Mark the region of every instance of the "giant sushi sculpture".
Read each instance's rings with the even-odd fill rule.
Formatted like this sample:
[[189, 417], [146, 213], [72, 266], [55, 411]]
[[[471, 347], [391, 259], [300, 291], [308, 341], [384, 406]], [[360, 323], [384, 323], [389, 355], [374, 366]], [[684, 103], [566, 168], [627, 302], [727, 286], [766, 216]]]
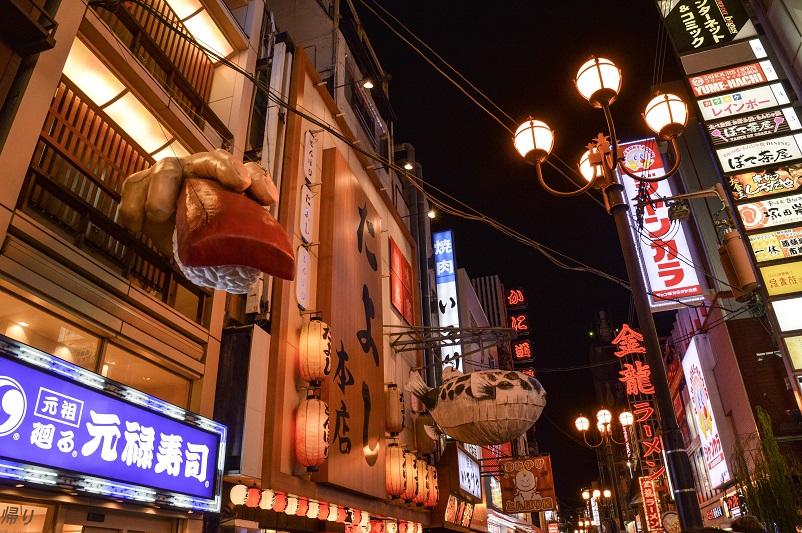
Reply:
[[546, 392], [539, 381], [521, 372], [501, 370], [486, 370], [465, 374], [448, 366], [443, 370], [443, 384], [435, 389], [428, 387], [418, 373], [412, 372], [405, 388], [423, 402], [440, 430], [452, 438], [462, 442], [480, 445], [494, 445], [511, 441], [523, 434], [539, 417], [545, 405]]

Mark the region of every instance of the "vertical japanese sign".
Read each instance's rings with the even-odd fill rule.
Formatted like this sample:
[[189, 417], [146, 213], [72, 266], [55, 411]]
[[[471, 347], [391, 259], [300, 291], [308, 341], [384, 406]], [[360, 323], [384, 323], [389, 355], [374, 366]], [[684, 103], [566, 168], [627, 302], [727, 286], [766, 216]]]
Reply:
[[693, 421], [698, 431], [703, 449], [704, 459], [712, 489], [716, 488], [730, 480], [731, 477], [723, 447], [722, 438], [716, 419], [723, 420], [723, 413], [717, 391], [710, 388], [715, 386], [715, 382], [710, 371], [700, 357], [700, 352], [710, 355], [710, 348], [706, 335], [696, 335], [691, 340], [682, 362], [685, 379], [688, 389], [693, 415]]
[[[666, 203], [660, 199], [673, 196], [675, 192], [667, 179], [651, 183], [634, 180], [624, 175], [622, 179], [630, 206], [630, 227], [640, 252], [640, 265], [647, 287], [652, 310], [667, 310], [681, 307], [687, 303], [703, 299], [703, 290], [695, 269], [691, 243], [684, 226], [670, 220]], [[622, 144], [626, 166], [632, 171], [648, 178], [655, 178], [665, 175], [665, 169], [658, 153], [656, 140], [651, 139]], [[634, 214], [638, 212], [638, 192], [642, 188], [650, 201], [641, 208], [643, 215], [641, 222]]]
[[660, 0], [658, 4], [678, 53], [683, 54], [757, 35], [747, 13], [739, 0]]
[[634, 418], [635, 430], [639, 436], [640, 452], [640, 457], [642, 461], [642, 470], [646, 473], [648, 478], [653, 480], [661, 478], [666, 470], [662, 460], [662, 441], [656, 430], [659, 426], [659, 422], [653, 402], [654, 388], [651, 382], [651, 371], [650, 366], [642, 361], [646, 354], [642, 335], [624, 324], [619, 333], [611, 343], [617, 347], [615, 355], [621, 359], [622, 367], [619, 380], [625, 384], [627, 397]]
[[500, 464], [503, 475], [501, 479], [502, 500], [503, 504], [502, 510], [506, 514], [510, 514], [546, 511], [556, 509], [553, 474], [549, 455], [542, 456], [500, 460]]
[[[438, 318], [440, 327], [461, 327], [459, 311], [459, 303], [456, 276], [457, 271], [455, 257], [452, 231], [433, 233], [433, 239], [437, 298]], [[447, 344], [441, 347], [441, 358], [443, 366], [451, 366], [458, 370], [462, 371], [463, 366], [462, 359], [462, 346], [457, 344]]]
[[638, 479], [643, 501], [643, 505], [646, 524], [646, 531], [662, 531], [662, 526], [659, 503], [656, 492], [654, 482], [651, 478], [645, 477], [639, 477]]
[[528, 315], [525, 313], [528, 303], [522, 288], [507, 290], [505, 294], [506, 308], [509, 322], [508, 326], [516, 332], [518, 338], [511, 342], [511, 351], [514, 363], [530, 363], [534, 356], [532, 348], [532, 344], [530, 340], [521, 338], [529, 335], [531, 331], [529, 324]]
[[390, 237], [390, 270], [391, 302], [393, 306], [404, 318], [410, 324], [414, 324], [414, 302], [412, 294], [412, 271], [411, 264], [403, 254], [401, 250], [392, 237]]
[[329, 458], [312, 477], [317, 482], [328, 483], [380, 498], [386, 498], [383, 442], [384, 432], [384, 369], [382, 323], [381, 244], [381, 219], [358, 180], [339, 151], [334, 148], [323, 151], [320, 256], [318, 270], [318, 305], [332, 330], [332, 377], [323, 383], [321, 398], [328, 403], [331, 413]]
[[[9, 341], [0, 354], [0, 403], [3, 415], [0, 419], [0, 477], [48, 484], [65, 483], [80, 491], [86, 491], [107, 496], [205, 510], [219, 510], [222, 475], [222, 459], [225, 447], [225, 427], [128, 387], [109, 380], [44, 353]], [[30, 465], [64, 471], [64, 481], [59, 480], [60, 475], [40, 477], [41, 469]]]

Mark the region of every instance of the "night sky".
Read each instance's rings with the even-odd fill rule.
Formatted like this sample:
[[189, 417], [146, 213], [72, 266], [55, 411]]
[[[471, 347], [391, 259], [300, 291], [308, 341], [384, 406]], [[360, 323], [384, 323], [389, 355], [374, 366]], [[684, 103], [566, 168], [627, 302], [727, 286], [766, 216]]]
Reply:
[[[512, 118], [493, 111], [512, 131], [529, 116], [545, 121], [555, 132], [554, 154], [574, 167], [588, 142], [606, 127], [602, 111], [592, 109], [572, 85], [577, 70], [592, 54], [613, 60], [623, 71], [623, 89], [612, 108], [620, 141], [635, 140], [651, 135], [640, 117], [655, 81], [679, 80], [680, 74], [671, 45], [658, 58], [660, 19], [653, 1], [618, 0], [603, 2], [574, 1], [510, 0], [503, 2], [450, 2], [426, 0], [381, 1], [380, 5], [405, 25]], [[617, 277], [627, 278], [612, 218], [591, 197], [559, 198], [549, 195], [538, 186], [533, 168], [523, 162], [512, 143], [512, 134], [472, 102], [365, 8], [366, 4], [381, 12], [371, 0], [355, 0], [355, 6], [383, 68], [390, 75], [389, 96], [396, 114], [395, 141], [412, 143], [423, 170], [423, 179], [459, 201], [546, 246]], [[530, 303], [528, 311], [538, 377], [548, 392], [548, 403], [536, 429], [541, 452], [552, 453], [556, 490], [565, 511], [581, 504], [580, 489], [599, 477], [595, 452], [580, 445], [573, 421], [580, 412], [589, 417], [597, 407], [588, 370], [556, 371], [588, 363], [589, 335], [596, 309], [609, 309], [616, 327], [630, 318], [630, 295], [624, 288], [593, 274], [560, 269], [535, 250], [525, 246], [485, 224], [440, 214], [432, 230], [453, 229], [457, 264], [472, 277], [498, 275], [506, 288], [523, 288]], [[573, 186], [546, 164], [545, 179], [555, 188], [569, 189]], [[671, 312], [656, 315], [658, 334], [669, 334], [673, 318]], [[393, 27], [403, 31], [388, 15], [382, 15]]]

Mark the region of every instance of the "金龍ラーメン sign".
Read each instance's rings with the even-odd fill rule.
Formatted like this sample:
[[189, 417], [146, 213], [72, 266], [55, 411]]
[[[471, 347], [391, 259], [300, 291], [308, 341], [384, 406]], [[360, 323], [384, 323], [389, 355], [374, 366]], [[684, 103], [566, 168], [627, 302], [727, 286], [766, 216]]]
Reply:
[[750, 168], [781, 164], [796, 160], [802, 159], [802, 134], [797, 134], [725, 148], [716, 149], [717, 156], [724, 172], [729, 173], [741, 172]]
[[704, 121], [722, 119], [763, 110], [773, 107], [790, 103], [789, 98], [781, 83], [775, 83], [768, 86], [764, 86], [737, 92], [733, 92], [703, 99], [697, 101], [702, 117]]
[[689, 77], [689, 81], [695, 97], [701, 97], [718, 93], [730, 91], [779, 79], [776, 72], [769, 60], [748, 64], [714, 72]]
[[771, 232], [756, 234], [751, 234], [748, 236], [751, 247], [757, 261], [762, 262], [793, 257], [802, 257], [802, 227], [798, 227], [788, 229], [778, 230]]
[[0, 422], [0, 454], [6, 466], [0, 470], [3, 477], [55, 484], [57, 476], [42, 478], [35, 474], [44, 467], [66, 472], [65, 477], [79, 479], [74, 488], [118, 498], [134, 499], [207, 510], [219, 510], [220, 501], [221, 461], [225, 443], [225, 427], [65, 362], [36, 350], [9, 342], [10, 348], [0, 353], [0, 393], [4, 414]]
[[749, 140], [802, 129], [802, 125], [794, 108], [787, 108], [746, 115], [724, 120], [706, 123], [705, 127], [713, 144], [720, 145]]
[[751, 231], [780, 225], [796, 223], [802, 221], [802, 195], [798, 194], [775, 199], [767, 199], [762, 201], [743, 204], [737, 206], [745, 231]]
[[741, 200], [793, 191], [802, 186], [802, 164], [798, 163], [757, 172], [750, 172], [729, 176], [728, 181], [735, 200]]

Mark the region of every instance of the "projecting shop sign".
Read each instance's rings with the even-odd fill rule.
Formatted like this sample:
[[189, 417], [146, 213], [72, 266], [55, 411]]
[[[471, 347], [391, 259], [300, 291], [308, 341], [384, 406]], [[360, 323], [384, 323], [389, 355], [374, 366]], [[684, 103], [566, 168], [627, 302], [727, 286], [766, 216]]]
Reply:
[[776, 296], [794, 293], [802, 291], [802, 262], [799, 261], [795, 262], [787, 263], [759, 268], [763, 278], [766, 289], [770, 296]]
[[457, 448], [458, 455], [459, 477], [459, 485], [462, 490], [473, 496], [478, 500], [482, 500], [482, 481], [479, 463], [460, 448]]
[[[454, 250], [452, 232], [449, 230], [433, 234], [433, 241], [435, 264], [435, 273], [437, 296], [438, 317], [440, 327], [460, 327], [460, 323], [456, 274], [457, 273]], [[452, 366], [458, 370], [462, 371], [461, 345], [455, 344], [441, 346], [441, 359], [444, 366]]]
[[794, 160], [802, 158], [802, 134], [797, 134], [715, 150], [724, 173], [731, 173], [740, 172], [746, 169], [785, 163]]
[[[715, 387], [715, 380], [711, 376], [707, 366], [708, 358], [712, 356], [708, 338], [704, 335], [697, 335], [692, 338], [682, 362], [683, 370], [690, 397], [694, 422], [698, 431], [703, 449], [704, 462], [707, 468], [712, 488], [716, 488], [729, 480], [731, 476], [728, 467], [716, 419], [723, 420], [723, 414], [717, 390], [709, 387]], [[705, 362], [700, 359], [702, 353], [705, 357]]]
[[[659, 199], [673, 196], [674, 192], [668, 180], [645, 184], [652, 202], [644, 206], [644, 215], [642, 229], [630, 218], [630, 227], [635, 241], [640, 248], [641, 268], [648, 288], [651, 308], [665, 310], [682, 306], [684, 302], [695, 301], [702, 298], [702, 288], [693, 264], [691, 249], [683, 227], [676, 227], [669, 218], [667, 205]], [[632, 171], [651, 178], [665, 175], [665, 170], [656, 149], [655, 139], [622, 144], [625, 165]], [[639, 183], [625, 175], [622, 179], [630, 205], [630, 212], [635, 213]]]
[[783, 109], [769, 111], [713, 122], [709, 122], [705, 124], [706, 129], [713, 144], [718, 145], [754, 139], [769, 136], [780, 133], [802, 129], [802, 124], [793, 108], [788, 107]]
[[724, 44], [735, 40], [755, 36], [755, 30], [740, 0], [673, 0], [667, 1], [663, 0], [657, 3], [665, 19], [670, 34], [680, 54], [716, 45]]
[[753, 63], [723, 70], [690, 77], [689, 81], [695, 97], [701, 97], [718, 93], [730, 91], [748, 86], [757, 85], [779, 79], [776, 72], [770, 61], [766, 60], [758, 63]]
[[742, 200], [788, 192], [798, 189], [802, 184], [802, 163], [768, 169], [758, 172], [749, 172], [728, 177], [729, 186], [735, 200]]
[[4, 415], [0, 422], [0, 477], [25, 480], [53, 485], [63, 476], [77, 489], [116, 497], [184, 507], [218, 511], [220, 507], [220, 484], [226, 429], [221, 425], [33, 349], [8, 343], [0, 353], [0, 394]]
[[744, 204], [737, 206], [745, 230], [749, 231], [781, 225], [796, 223], [802, 221], [802, 195], [798, 194], [777, 199], [767, 199], [762, 201]]
[[781, 83], [776, 83], [769, 85], [721, 95], [703, 99], [697, 101], [703, 120], [712, 120], [721, 119], [766, 109], [781, 105], [789, 104], [790, 100]]
[[757, 261], [762, 262], [793, 257], [802, 257], [802, 227], [779, 230], [771, 232], [749, 235], [749, 241]]

